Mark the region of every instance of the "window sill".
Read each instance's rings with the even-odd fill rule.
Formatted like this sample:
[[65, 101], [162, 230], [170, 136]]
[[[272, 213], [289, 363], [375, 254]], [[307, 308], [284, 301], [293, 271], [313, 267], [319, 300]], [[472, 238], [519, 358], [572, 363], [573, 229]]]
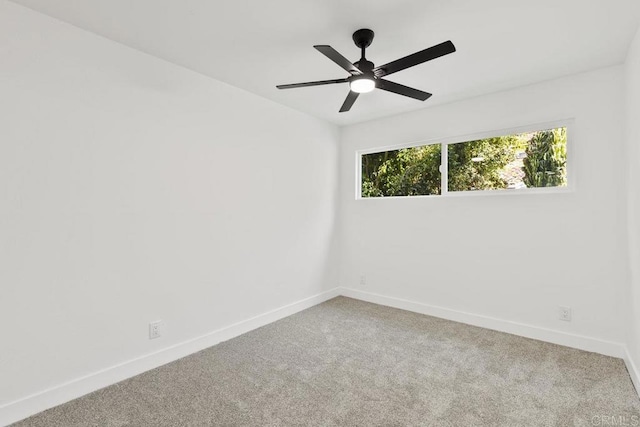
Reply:
[[354, 200], [378, 200], [401, 199], [436, 199], [440, 198], [444, 199], [449, 198], [474, 197], [481, 197], [486, 196], [490, 197], [501, 196], [512, 196], [517, 195], [521, 196], [526, 195], [526, 196], [535, 194], [539, 195], [566, 194], [572, 193], [575, 191], [573, 187], [569, 186], [564, 187], [554, 187], [538, 188], [516, 189], [492, 190], [464, 191], [449, 192], [439, 195], [427, 195], [405, 196], [371, 197], [363, 197], [359, 196]]

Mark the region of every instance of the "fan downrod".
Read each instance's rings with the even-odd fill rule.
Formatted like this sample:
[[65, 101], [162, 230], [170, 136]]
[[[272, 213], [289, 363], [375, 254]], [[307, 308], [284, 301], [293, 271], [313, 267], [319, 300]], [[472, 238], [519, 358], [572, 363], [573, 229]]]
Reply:
[[352, 35], [353, 40], [357, 47], [361, 48], [362, 58], [365, 58], [365, 49], [370, 46], [373, 40], [375, 35], [373, 31], [369, 29], [360, 29], [356, 31]]

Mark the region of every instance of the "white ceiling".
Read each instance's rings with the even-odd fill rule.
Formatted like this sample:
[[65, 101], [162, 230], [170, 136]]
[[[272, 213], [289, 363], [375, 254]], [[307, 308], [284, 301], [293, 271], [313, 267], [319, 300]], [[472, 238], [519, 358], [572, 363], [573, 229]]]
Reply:
[[[514, 87], [623, 62], [629, 45], [640, 23], [640, 1], [635, 0], [338, 0], [84, 0], [12, 0], [18, 3], [124, 44], [337, 124], [349, 124]], [[352, 32], [360, 28], [372, 28], [377, 36], [367, 52], [368, 59], [379, 65], [447, 40], [452, 40], [458, 49], [456, 53], [389, 76], [390, 80], [433, 93], [432, 99], [422, 102], [379, 90], [361, 96], [349, 113], [337, 113], [348, 91], [347, 84], [278, 91], [275, 86], [279, 84], [347, 77], [347, 73], [314, 49], [313, 44], [329, 44], [354, 62], [359, 58], [359, 52], [351, 39]]]

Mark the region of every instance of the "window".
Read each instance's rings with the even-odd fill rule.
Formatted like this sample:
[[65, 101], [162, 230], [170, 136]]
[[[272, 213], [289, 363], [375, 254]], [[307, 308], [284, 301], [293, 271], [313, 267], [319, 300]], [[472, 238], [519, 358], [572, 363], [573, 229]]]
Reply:
[[440, 173], [441, 155], [441, 145], [434, 144], [377, 153], [362, 155], [362, 197], [408, 196], [441, 194], [441, 177]]
[[437, 142], [386, 151], [360, 154], [360, 190], [362, 198], [404, 196], [439, 195], [458, 192], [475, 192], [491, 190], [524, 190], [534, 188], [567, 187], [567, 126], [545, 128], [533, 131], [518, 131], [498, 136], [483, 137], [476, 139], [464, 138], [443, 143]]

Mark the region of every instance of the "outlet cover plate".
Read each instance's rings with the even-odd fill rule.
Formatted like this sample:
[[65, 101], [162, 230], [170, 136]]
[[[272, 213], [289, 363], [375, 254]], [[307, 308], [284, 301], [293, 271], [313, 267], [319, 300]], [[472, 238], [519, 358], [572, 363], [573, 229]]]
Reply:
[[159, 321], [154, 321], [149, 323], [149, 339], [155, 339], [160, 337], [161, 335], [161, 325], [162, 321], [158, 320]]

